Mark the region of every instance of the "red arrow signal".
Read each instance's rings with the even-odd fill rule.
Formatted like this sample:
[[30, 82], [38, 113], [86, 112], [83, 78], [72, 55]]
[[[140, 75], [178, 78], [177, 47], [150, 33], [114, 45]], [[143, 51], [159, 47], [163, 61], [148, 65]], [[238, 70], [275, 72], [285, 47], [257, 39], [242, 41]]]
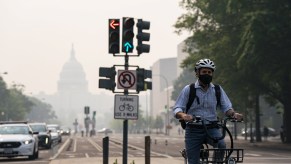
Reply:
[[[115, 26], [119, 26], [119, 21], [115, 20], [111, 20], [110, 25], [111, 28], [114, 29], [117, 27]], [[116, 21], [116, 22], [115, 23], [115, 21]]]

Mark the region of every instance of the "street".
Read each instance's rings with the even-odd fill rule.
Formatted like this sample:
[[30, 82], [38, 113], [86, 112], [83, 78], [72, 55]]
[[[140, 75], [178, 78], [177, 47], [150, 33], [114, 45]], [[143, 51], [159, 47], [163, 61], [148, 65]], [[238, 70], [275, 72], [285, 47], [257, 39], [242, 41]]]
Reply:
[[[37, 160], [31, 161], [25, 158], [18, 157], [9, 159], [5, 158], [0, 158], [0, 162], [19, 163], [48, 164], [56, 160], [60, 161], [69, 159], [72, 160], [82, 160], [80, 159], [89, 160], [95, 158], [102, 161], [103, 153], [102, 141], [105, 136], [104, 134], [98, 134], [97, 136], [91, 137], [82, 137], [79, 135], [74, 136], [74, 135], [63, 137], [63, 142], [49, 150], [45, 149], [40, 150], [39, 157]], [[243, 163], [291, 163], [290, 150], [291, 152], [291, 145], [284, 145], [275, 140], [266, 141], [265, 143], [250, 143], [249, 141], [245, 141], [239, 137], [239, 139], [235, 141], [235, 147], [244, 149], [244, 156]], [[167, 161], [174, 159], [183, 162], [183, 158], [178, 150], [184, 149], [184, 140], [183, 136], [173, 136], [155, 135], [151, 135], [151, 160], [160, 159]], [[145, 143], [145, 135], [141, 134], [128, 134], [128, 161], [131, 161], [137, 158], [144, 162], [145, 150], [144, 151]], [[118, 163], [122, 163], [122, 154], [123, 150], [122, 141], [122, 134], [109, 134], [109, 156], [110, 160], [118, 160]]]

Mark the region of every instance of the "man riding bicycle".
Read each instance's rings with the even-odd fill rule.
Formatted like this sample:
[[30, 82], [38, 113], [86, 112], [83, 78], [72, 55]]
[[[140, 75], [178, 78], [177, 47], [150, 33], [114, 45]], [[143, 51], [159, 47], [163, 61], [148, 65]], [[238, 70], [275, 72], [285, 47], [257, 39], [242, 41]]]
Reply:
[[[195, 116], [199, 116], [206, 120], [213, 121], [217, 121], [217, 111], [216, 113], [217, 104], [219, 104], [220, 109], [226, 116], [235, 118], [238, 120], [242, 120], [243, 116], [239, 113], [237, 113], [233, 110], [232, 105], [228, 97], [220, 85], [220, 100], [217, 100], [215, 91], [214, 86], [211, 82], [215, 68], [214, 62], [208, 59], [201, 59], [196, 63], [195, 68], [196, 77], [198, 78], [194, 85], [196, 92], [195, 98], [189, 109], [187, 111], [186, 108], [190, 92], [190, 85], [185, 86], [178, 97], [176, 101], [175, 105], [173, 109], [173, 113], [176, 118], [183, 121], [190, 122], [195, 121]], [[187, 124], [185, 130], [185, 137], [186, 151], [188, 162], [188, 164], [199, 164], [200, 149], [203, 143], [206, 141], [211, 145], [214, 146], [212, 141], [208, 139], [204, 128], [200, 125], [191, 124]], [[221, 137], [221, 131], [214, 127], [209, 126], [208, 129], [209, 134], [214, 137]], [[219, 140], [216, 147], [221, 148], [226, 148], [224, 140]], [[220, 101], [219, 103], [216, 101]]]

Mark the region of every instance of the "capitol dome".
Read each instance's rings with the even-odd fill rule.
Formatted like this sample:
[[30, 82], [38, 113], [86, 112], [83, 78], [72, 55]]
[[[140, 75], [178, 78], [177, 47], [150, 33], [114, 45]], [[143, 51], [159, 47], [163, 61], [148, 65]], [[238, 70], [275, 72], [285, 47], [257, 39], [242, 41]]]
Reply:
[[58, 90], [59, 92], [76, 91], [81, 92], [79, 91], [87, 92], [88, 90], [88, 83], [86, 79], [86, 75], [81, 64], [78, 62], [75, 56], [75, 53], [73, 45], [72, 48], [70, 58], [64, 65], [60, 74], [60, 77], [58, 83]]

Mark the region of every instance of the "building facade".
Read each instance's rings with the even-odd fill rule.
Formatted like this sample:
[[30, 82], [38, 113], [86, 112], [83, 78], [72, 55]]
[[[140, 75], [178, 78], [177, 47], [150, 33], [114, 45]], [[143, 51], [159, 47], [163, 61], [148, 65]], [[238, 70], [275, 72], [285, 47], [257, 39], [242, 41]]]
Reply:
[[[63, 125], [72, 126], [75, 119], [77, 119], [81, 129], [84, 127], [84, 117], [85, 119], [84, 109], [85, 105], [90, 107], [90, 112], [89, 117], [92, 118], [93, 111], [96, 111], [97, 115], [101, 120], [105, 120], [103, 112], [113, 111], [113, 96], [104, 94], [93, 94], [89, 92], [88, 87], [88, 82], [86, 78], [86, 74], [81, 63], [77, 60], [75, 51], [73, 46], [72, 47], [68, 61], [64, 64], [61, 71], [60, 70], [59, 79], [57, 83], [57, 90], [56, 94], [48, 95], [42, 92], [35, 96], [41, 100], [45, 100], [45, 102], [52, 105], [52, 109], [55, 111], [58, 118]], [[106, 121], [101, 121], [95, 126], [100, 128], [106, 126]]]

